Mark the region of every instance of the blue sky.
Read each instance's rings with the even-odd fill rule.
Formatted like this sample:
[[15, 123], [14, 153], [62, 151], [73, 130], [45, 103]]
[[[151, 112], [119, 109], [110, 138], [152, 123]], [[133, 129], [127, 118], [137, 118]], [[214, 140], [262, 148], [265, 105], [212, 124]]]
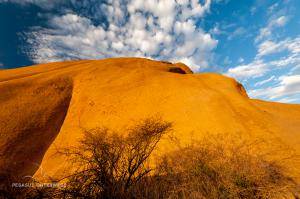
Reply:
[[300, 2], [296, 0], [283, 0], [279, 1], [265, 0], [142, 0], [31, 0], [0, 0], [0, 69], [14, 68], [33, 64], [64, 60], [91, 59], [99, 59], [109, 57], [132, 56], [145, 57], [176, 62], [183, 62], [190, 66], [195, 72], [218, 72], [235, 78], [243, 84], [251, 97], [265, 100], [289, 103], [300, 103]]

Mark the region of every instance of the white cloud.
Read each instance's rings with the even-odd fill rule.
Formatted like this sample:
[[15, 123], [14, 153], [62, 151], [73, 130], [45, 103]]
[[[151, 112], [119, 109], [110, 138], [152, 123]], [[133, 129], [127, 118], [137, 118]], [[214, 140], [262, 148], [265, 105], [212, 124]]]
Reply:
[[279, 77], [279, 84], [275, 86], [270, 87], [263, 89], [255, 89], [250, 91], [249, 94], [250, 96], [255, 98], [260, 97], [268, 97], [269, 99], [274, 100], [278, 99], [279, 102], [281, 97], [282, 99], [283, 97], [283, 101], [287, 101], [288, 98], [289, 100], [292, 96], [300, 94], [300, 75], [292, 75], [288, 76], [283, 76]]
[[210, 31], [210, 33], [214, 35], [218, 35], [222, 33], [222, 31], [220, 30], [218, 25], [214, 26]]
[[90, 16], [80, 16], [75, 13], [71, 13], [60, 16], [53, 17], [49, 23], [49, 28], [39, 28], [28, 33], [28, 41], [31, 46], [30, 56], [34, 62], [39, 63], [70, 59], [96, 59], [108, 57], [125, 56], [136, 56], [149, 57], [173, 61], [181, 61], [189, 64], [193, 69], [197, 71], [202, 67], [207, 67], [211, 56], [211, 51], [217, 46], [217, 41], [208, 33], [196, 26], [196, 17], [203, 17], [204, 13], [209, 11], [211, 1], [207, 0], [202, 4], [195, 0], [140, 0], [116, 1], [108, 0], [107, 3], [96, 1], [92, 4], [87, 1], [83, 1], [95, 10], [89, 15], [94, 17], [94, 13], [102, 13], [106, 18], [108, 26], [101, 23], [96, 26]]
[[297, 97], [297, 95], [294, 97], [287, 97], [281, 98], [277, 101], [279, 102], [284, 103], [297, 103], [298, 100], [299, 102], [299, 97]]
[[265, 41], [258, 45], [258, 53], [257, 57], [261, 57], [265, 55], [276, 53], [286, 50], [294, 54], [296, 53], [300, 53], [300, 36], [293, 39], [286, 39], [276, 43], [272, 41]]
[[[288, 38], [283, 40], [276, 43], [271, 41], [266, 41], [262, 43], [258, 46], [258, 52], [253, 62], [246, 64], [239, 65], [233, 68], [228, 69], [228, 71], [224, 74], [241, 80], [245, 80], [251, 78], [255, 78], [263, 76], [270, 71], [292, 66], [296, 71], [296, 67], [300, 65], [300, 36], [293, 39]], [[262, 60], [263, 56], [284, 51], [285, 49], [288, 54], [287, 56], [268, 61]]]
[[281, 45], [279, 44], [277, 44], [271, 41], [266, 41], [264, 42], [259, 45], [258, 54], [259, 57], [265, 55], [280, 51], [281, 49]]
[[300, 73], [300, 63], [298, 64], [291, 69], [292, 74], [293, 73], [298, 73], [296, 72]]
[[266, 38], [269, 38], [272, 34], [272, 30], [273, 32], [275, 28], [277, 28], [285, 26], [288, 21], [288, 17], [283, 15], [283, 16], [278, 17], [274, 17], [271, 19], [269, 21], [266, 27], [261, 28], [258, 35], [255, 40], [257, 42], [258, 42]]
[[232, 62], [229, 57], [230, 56], [226, 56], [223, 62], [225, 65], [228, 65], [232, 63]]
[[268, 14], [272, 14], [274, 11], [275, 10], [278, 8], [279, 4], [278, 2], [273, 4], [268, 8]]
[[276, 60], [274, 60], [266, 62], [260, 59], [254, 61], [248, 64], [239, 65], [236, 67], [228, 69], [228, 71], [224, 74], [235, 78], [236, 78], [240, 80], [246, 80], [250, 78], [255, 78], [264, 76], [267, 72], [272, 71], [270, 70], [274, 71], [278, 69], [282, 69], [282, 68], [291, 66], [298, 65], [300, 64], [300, 55], [290, 54], [289, 56]]
[[31, 4], [39, 6], [46, 9], [50, 9], [54, 7], [56, 5], [60, 3], [63, 3], [59, 0], [0, 0], [0, 3], [16, 3], [24, 6], [25, 5]]
[[[300, 95], [300, 75], [297, 74], [298, 68], [300, 64], [300, 36], [293, 38], [287, 38], [280, 41], [273, 41], [269, 39], [264, 41], [259, 44], [257, 54], [252, 62], [245, 64], [241, 64], [236, 67], [228, 69], [226, 75], [236, 78], [243, 82], [251, 82], [249, 86], [249, 96], [255, 98], [261, 98], [274, 101], [285, 102], [294, 102], [298, 100]], [[283, 18], [279, 18], [271, 23], [277, 26], [283, 26], [285, 22], [284, 22]], [[282, 53], [275, 57], [269, 57], [266, 59], [266, 55], [276, 54], [274, 53]], [[268, 83], [272, 85], [266, 88], [262, 88], [262, 86]], [[259, 77], [265, 79], [261, 81], [256, 82]], [[265, 78], [271, 73], [271, 77]]]
[[268, 83], [273, 82], [271, 81], [276, 80], [276, 78], [274, 75], [270, 77], [269, 78], [256, 83], [255, 84], [254, 86], [257, 87], [257, 86], [261, 86]]
[[240, 57], [238, 60], [239, 63], [243, 63], [244, 62], [244, 58]]
[[228, 40], [232, 40], [234, 38], [242, 35], [246, 33], [246, 29], [242, 27], [240, 27], [238, 28], [231, 33], [229, 34], [228, 39]]
[[246, 64], [240, 65], [236, 67], [228, 69], [228, 70], [226, 73], [226, 75], [239, 79], [247, 79], [251, 77], [251, 78], [258, 77], [262, 76], [269, 70], [268, 65], [261, 60], [257, 60], [249, 64]]
[[273, 22], [275, 26], [281, 27], [285, 25], [287, 23], [288, 19], [286, 16], [282, 16], [280, 17], [275, 20], [273, 21], [275, 22]]

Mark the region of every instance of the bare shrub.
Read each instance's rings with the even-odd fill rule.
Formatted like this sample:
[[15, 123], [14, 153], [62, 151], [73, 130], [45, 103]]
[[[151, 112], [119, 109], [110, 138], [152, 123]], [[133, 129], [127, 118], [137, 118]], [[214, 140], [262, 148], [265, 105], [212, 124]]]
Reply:
[[79, 147], [72, 149], [65, 149], [59, 152], [67, 156], [72, 160], [77, 171], [63, 180], [67, 180], [66, 188], [58, 190], [57, 194], [61, 197], [73, 197], [96, 198], [125, 198], [132, 197], [132, 187], [142, 180], [152, 169], [147, 163], [149, 157], [164, 134], [171, 130], [172, 123], [163, 121], [157, 117], [144, 119], [128, 130], [128, 135], [127, 137], [111, 132], [106, 128], [99, 128], [83, 132], [85, 135], [81, 141]]

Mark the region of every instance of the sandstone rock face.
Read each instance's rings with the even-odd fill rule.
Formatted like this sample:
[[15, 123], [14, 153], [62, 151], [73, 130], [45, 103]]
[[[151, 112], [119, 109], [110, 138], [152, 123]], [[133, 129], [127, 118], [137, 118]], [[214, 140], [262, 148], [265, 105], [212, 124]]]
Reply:
[[[198, 139], [210, 133], [216, 133], [246, 136], [252, 138], [262, 138], [266, 140], [278, 140], [295, 151], [300, 153], [300, 105], [281, 104], [249, 99], [242, 85], [233, 79], [217, 74], [208, 73], [194, 74], [188, 67], [181, 63], [175, 64], [138, 58], [115, 58], [95, 61], [70, 61], [38, 65], [29, 67], [0, 71], [0, 168], [2, 179], [5, 174], [11, 172], [20, 177], [33, 175], [38, 178], [45, 175], [50, 176], [58, 176], [63, 175], [68, 164], [64, 157], [56, 153], [58, 147], [70, 147], [78, 145], [78, 141], [82, 136], [82, 129], [90, 129], [104, 126], [117, 131], [136, 122], [140, 119], [151, 116], [160, 115], [164, 120], [173, 122], [174, 134], [181, 144], [187, 144], [191, 141], [191, 137]], [[166, 141], [161, 141], [158, 146], [159, 153], [163, 153], [172, 149], [173, 146]], [[292, 167], [300, 167], [298, 164]]]

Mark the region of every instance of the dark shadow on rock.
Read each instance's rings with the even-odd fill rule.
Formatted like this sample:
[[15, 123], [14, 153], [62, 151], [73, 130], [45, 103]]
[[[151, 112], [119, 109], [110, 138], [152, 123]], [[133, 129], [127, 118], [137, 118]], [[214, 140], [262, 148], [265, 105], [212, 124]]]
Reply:
[[[11, 125], [3, 126], [0, 133], [4, 136], [0, 140], [0, 185], [9, 181], [13, 180], [17, 182], [27, 182], [33, 174], [37, 171], [45, 153], [60, 131], [66, 116], [72, 96], [73, 84], [72, 80], [67, 78], [55, 78], [50, 80], [45, 81], [22, 88], [18, 88], [18, 94], [21, 100], [23, 96], [27, 100], [25, 101], [20, 100], [16, 103], [11, 103], [10, 100], [1, 103], [0, 105], [6, 107], [7, 113], [0, 114], [0, 122], [6, 122]], [[8, 121], [14, 120], [14, 122], [10, 122]]]

